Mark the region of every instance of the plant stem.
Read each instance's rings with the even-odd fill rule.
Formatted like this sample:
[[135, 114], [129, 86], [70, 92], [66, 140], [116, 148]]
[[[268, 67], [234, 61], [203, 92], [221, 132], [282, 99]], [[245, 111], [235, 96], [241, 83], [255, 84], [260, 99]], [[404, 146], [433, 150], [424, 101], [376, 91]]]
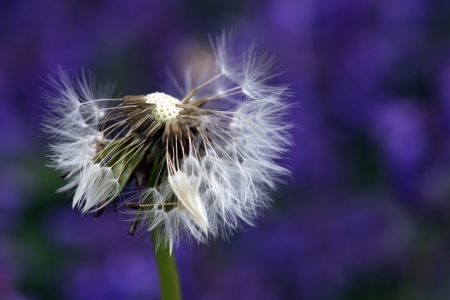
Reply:
[[155, 230], [152, 230], [153, 247], [154, 251], [159, 275], [161, 294], [161, 300], [180, 300], [182, 299], [177, 266], [175, 258], [174, 253], [170, 254], [170, 251], [169, 247], [160, 246], [156, 252], [156, 237]]

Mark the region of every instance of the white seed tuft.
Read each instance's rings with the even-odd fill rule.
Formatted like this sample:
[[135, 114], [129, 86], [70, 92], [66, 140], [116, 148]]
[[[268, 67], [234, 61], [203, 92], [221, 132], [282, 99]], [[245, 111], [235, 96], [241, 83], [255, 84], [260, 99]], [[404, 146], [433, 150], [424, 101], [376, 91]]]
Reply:
[[196, 224], [200, 227], [202, 231], [206, 234], [208, 233], [208, 222], [206, 213], [205, 208], [198, 194], [200, 183], [200, 178], [194, 175], [188, 177], [183, 171], [179, 171], [173, 175], [175, 176], [169, 176], [168, 181], [174, 192], [183, 205], [190, 214]]

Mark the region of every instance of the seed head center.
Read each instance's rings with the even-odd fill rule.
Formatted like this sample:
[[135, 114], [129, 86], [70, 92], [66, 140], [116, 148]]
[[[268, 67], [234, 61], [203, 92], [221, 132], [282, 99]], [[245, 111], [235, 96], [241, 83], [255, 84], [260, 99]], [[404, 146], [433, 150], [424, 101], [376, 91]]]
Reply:
[[168, 120], [175, 118], [179, 113], [183, 109], [176, 106], [177, 104], [182, 103], [177, 99], [164, 93], [158, 92], [146, 95], [146, 102], [154, 104], [157, 106], [153, 108], [151, 113], [156, 122], [164, 123]]

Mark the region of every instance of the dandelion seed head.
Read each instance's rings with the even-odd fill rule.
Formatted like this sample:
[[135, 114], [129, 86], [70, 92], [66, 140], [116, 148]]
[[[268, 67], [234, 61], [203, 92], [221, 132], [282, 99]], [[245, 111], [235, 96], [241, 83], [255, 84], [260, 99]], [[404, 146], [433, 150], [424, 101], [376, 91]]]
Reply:
[[[58, 191], [73, 191], [72, 206], [84, 212], [94, 212], [97, 217], [109, 205], [122, 200], [133, 218], [129, 231], [132, 236], [140, 225], [157, 232], [157, 242], [173, 248], [184, 235], [205, 244], [210, 238], [227, 237], [239, 228], [242, 222], [252, 225], [259, 209], [269, 207], [271, 190], [275, 189], [278, 178], [289, 172], [277, 163], [291, 141], [289, 133], [290, 125], [283, 120], [289, 107], [284, 100], [288, 95], [286, 86], [271, 86], [268, 81], [275, 76], [272, 68], [276, 60], [266, 52], [257, 52], [253, 45], [241, 56], [232, 56], [230, 35], [224, 34], [212, 43], [216, 61], [197, 77], [188, 71], [183, 84], [175, 84], [176, 90], [181, 91], [177, 98], [162, 92], [156, 92], [145, 95], [130, 95], [114, 98], [104, 89], [96, 88], [91, 78], [61, 71], [48, 80], [58, 91], [48, 97], [51, 107], [45, 126], [52, 142], [49, 148], [52, 166], [61, 172], [68, 183]], [[122, 191], [131, 181], [139, 189], [132, 197]]]
[[147, 103], [157, 105], [153, 108], [152, 113], [153, 118], [158, 122], [163, 123], [176, 117], [183, 109], [176, 106], [181, 103], [181, 101], [171, 96], [164, 93], [158, 92], [154, 92], [156, 93], [149, 94], [145, 96]]

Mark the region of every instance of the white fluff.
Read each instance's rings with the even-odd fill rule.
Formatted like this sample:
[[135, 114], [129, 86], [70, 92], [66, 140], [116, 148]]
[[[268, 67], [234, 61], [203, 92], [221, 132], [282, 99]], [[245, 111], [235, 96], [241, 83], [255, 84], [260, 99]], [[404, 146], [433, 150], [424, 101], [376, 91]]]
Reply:
[[183, 171], [177, 171], [173, 176], [169, 176], [168, 181], [173, 190], [175, 194], [181, 202], [184, 207], [190, 213], [192, 218], [206, 235], [208, 231], [208, 222], [204, 206], [199, 196], [199, 188], [200, 182], [199, 178], [193, 175], [187, 176]]
[[76, 188], [73, 200], [73, 207], [80, 208], [83, 212], [87, 212], [99, 204], [113, 199], [118, 196], [118, 183], [112, 176], [110, 169], [102, 167], [93, 163], [93, 159], [96, 153], [95, 147], [98, 142], [104, 139], [103, 134], [96, 129], [98, 123], [104, 116], [104, 112], [100, 110], [101, 105], [106, 107], [107, 103], [91, 101], [96, 99], [107, 98], [110, 93], [109, 87], [96, 89], [92, 78], [86, 78], [84, 74], [70, 74], [59, 69], [53, 76], [49, 76], [48, 82], [58, 91], [54, 94], [47, 93], [45, 97], [50, 107], [45, 120], [44, 129], [53, 142], [49, 147], [49, 156], [51, 160], [51, 166], [63, 173], [69, 182], [57, 191], [62, 192]]

